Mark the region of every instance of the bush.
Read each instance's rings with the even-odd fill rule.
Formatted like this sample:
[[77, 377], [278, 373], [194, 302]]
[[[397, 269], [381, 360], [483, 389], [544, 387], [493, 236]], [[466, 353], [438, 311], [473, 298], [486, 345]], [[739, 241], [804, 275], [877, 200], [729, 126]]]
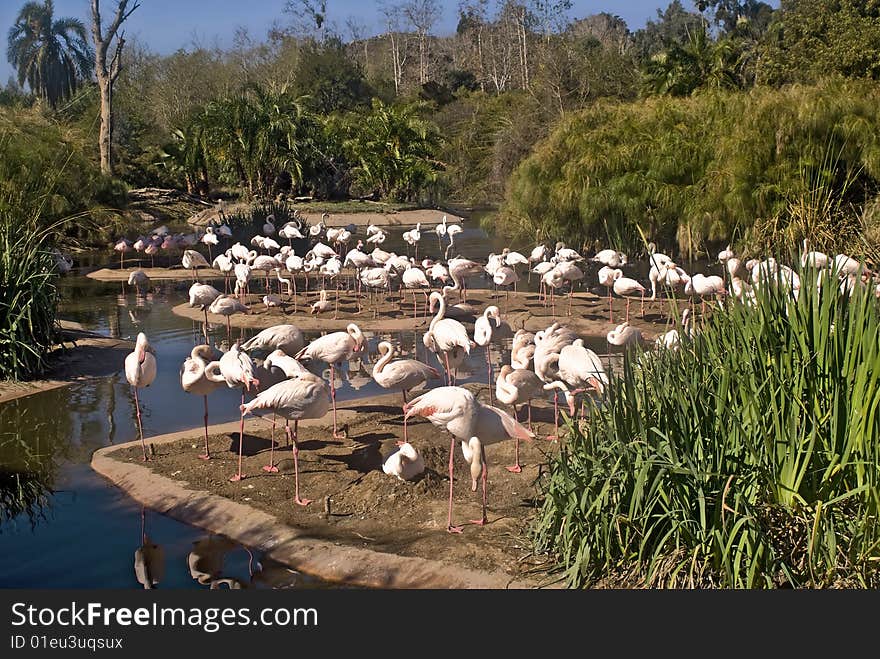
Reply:
[[835, 277], [819, 289], [815, 272], [801, 272], [801, 291], [796, 301], [777, 287], [763, 286], [755, 308], [734, 304], [712, 315], [691, 341], [677, 349], [627, 355], [622, 372], [612, 379], [606, 402], [592, 406], [590, 418], [579, 427], [570, 424], [569, 438], [551, 464], [543, 507], [534, 530], [537, 547], [552, 553], [572, 586], [611, 585], [757, 587], [880, 586], [880, 426], [877, 421], [880, 404], [880, 312], [872, 289], [857, 288], [852, 298], [840, 292]]
[[745, 237], [745, 247], [759, 248], [773, 240], [773, 249], [786, 249], [809, 235], [820, 249], [851, 249], [859, 243], [861, 207], [880, 187], [880, 89], [869, 83], [833, 80], [814, 86], [795, 86], [779, 90], [757, 88], [747, 93], [712, 91], [681, 99], [654, 98], [634, 103], [600, 103], [569, 118], [515, 170], [502, 213], [509, 231], [531, 238], [537, 229], [544, 238], [559, 238], [568, 241], [588, 240], [627, 249], [640, 245], [639, 226], [662, 248], [691, 255], [712, 252], [717, 245]]

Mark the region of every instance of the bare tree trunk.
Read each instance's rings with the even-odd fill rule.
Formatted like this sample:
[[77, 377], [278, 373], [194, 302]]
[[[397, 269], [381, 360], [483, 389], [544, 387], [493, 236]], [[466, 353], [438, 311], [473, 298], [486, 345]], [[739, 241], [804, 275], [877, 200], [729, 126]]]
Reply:
[[[100, 161], [102, 174], [113, 175], [112, 144], [112, 88], [121, 70], [121, 58], [125, 42], [123, 33], [118, 32], [121, 25], [140, 5], [138, 0], [116, 0], [115, 14], [106, 31], [102, 30], [100, 0], [91, 0], [92, 24], [92, 34], [95, 47], [95, 66], [96, 78], [99, 86], [101, 106], [100, 115], [101, 122], [99, 138]], [[108, 63], [108, 56], [115, 41], [112, 57]]]
[[485, 75], [483, 55], [482, 33], [484, 27], [481, 22], [477, 30], [477, 46], [478, 68], [480, 79], [479, 83], [481, 92], [485, 92]]

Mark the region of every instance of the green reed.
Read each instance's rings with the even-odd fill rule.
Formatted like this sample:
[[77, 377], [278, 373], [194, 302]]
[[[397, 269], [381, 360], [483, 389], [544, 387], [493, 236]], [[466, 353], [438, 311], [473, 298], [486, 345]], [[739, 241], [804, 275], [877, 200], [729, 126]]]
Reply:
[[838, 289], [836, 275], [818, 285], [816, 271], [802, 271], [802, 290], [795, 301], [780, 285], [760, 288], [755, 308], [733, 302], [703, 321], [693, 341], [684, 340], [680, 349], [629, 353], [605, 400], [592, 406], [590, 418], [578, 424], [569, 421], [569, 437], [551, 462], [543, 506], [533, 530], [537, 548], [554, 556], [571, 586], [628, 585], [659, 587], [877, 587], [880, 583], [880, 337], [880, 313], [872, 288], [857, 288], [851, 297]]

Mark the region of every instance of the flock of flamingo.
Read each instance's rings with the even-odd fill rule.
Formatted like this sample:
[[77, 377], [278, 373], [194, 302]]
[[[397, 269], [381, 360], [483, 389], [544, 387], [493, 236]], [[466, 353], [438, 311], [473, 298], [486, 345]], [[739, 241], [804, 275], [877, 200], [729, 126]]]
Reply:
[[[453, 524], [453, 458], [457, 441], [470, 468], [472, 491], [482, 481], [482, 518], [473, 523], [487, 524], [487, 469], [485, 447], [512, 438], [515, 442], [515, 463], [506, 469], [520, 473], [519, 441], [535, 439], [531, 403], [554, 393], [554, 432], [547, 439], [559, 439], [559, 397], [561, 393], [572, 417], [576, 416], [578, 396], [591, 396], [604, 397], [610, 382], [600, 357], [559, 318], [538, 332], [512, 331], [495, 304], [476, 314], [467, 304], [454, 304], [453, 294], [465, 301], [466, 279], [485, 273], [499, 286], [516, 286], [521, 265], [540, 278], [542, 302], [555, 310], [554, 295], [568, 285], [569, 313], [575, 286], [585, 278], [586, 263], [598, 263], [597, 281], [608, 290], [609, 322], [613, 325], [612, 293], [626, 298], [626, 318], [605, 335], [610, 345], [648, 344], [640, 331], [629, 324], [631, 299], [641, 299], [643, 312], [648, 287], [623, 273], [630, 260], [621, 252], [606, 248], [587, 258], [560, 242], [553, 247], [540, 243], [527, 256], [509, 249], [488, 256], [485, 263], [448, 255], [460, 225], [442, 220], [434, 230], [439, 242], [449, 240], [443, 260], [416, 259], [423, 234], [420, 224], [404, 233], [404, 241], [416, 251], [412, 258], [381, 250], [389, 230], [371, 225], [353, 249], [347, 249], [358, 228], [331, 228], [321, 222], [307, 229], [298, 218], [277, 230], [270, 216], [249, 249], [237, 242], [213, 258], [213, 266], [225, 274], [225, 292], [195, 280], [189, 290], [190, 304], [205, 311], [205, 343], [194, 347], [179, 371], [182, 390], [204, 398], [205, 448], [199, 458], [209, 460], [208, 395], [220, 386], [241, 390], [238, 469], [229, 481], [241, 481], [245, 415], [273, 413], [273, 431], [267, 473], [275, 472], [274, 418], [283, 417], [294, 464], [294, 503], [305, 507], [312, 501], [300, 495], [298, 463], [298, 425], [301, 420], [320, 419], [332, 412], [334, 437], [339, 438], [334, 369], [365, 349], [365, 334], [354, 321], [343, 331], [329, 332], [307, 344], [297, 325], [281, 324], [264, 329], [248, 341], [238, 340], [223, 354], [208, 343], [208, 311], [227, 317], [227, 338], [231, 343], [229, 316], [246, 312], [252, 272], [263, 272], [266, 305], [275, 300], [296, 300], [296, 278], [310, 275], [335, 281], [337, 298], [344, 272], [352, 275], [348, 288], [357, 298], [360, 312], [363, 289], [413, 294], [413, 318], [418, 318], [417, 294], [424, 295], [424, 315], [434, 314], [422, 337], [423, 345], [436, 356], [445, 373], [417, 359], [398, 359], [399, 347], [383, 340], [371, 376], [380, 387], [402, 393], [403, 433], [398, 450], [384, 461], [383, 471], [405, 481], [416, 477], [425, 469], [423, 457], [409, 440], [407, 424], [412, 417], [422, 417], [450, 435], [448, 532], [457, 534], [463, 528]], [[767, 281], [783, 281], [796, 296], [801, 284], [795, 271], [772, 258], [742, 262], [728, 247], [717, 256], [727, 276], [688, 274], [673, 259], [648, 244], [650, 300], [657, 299], [659, 288], [701, 300], [704, 311], [707, 297], [721, 304], [729, 294], [748, 304], [754, 304], [754, 290]], [[134, 391], [138, 429], [144, 461], [148, 460], [136, 391], [153, 383], [157, 372], [156, 354], [143, 332], [125, 361], [125, 374]], [[842, 254], [834, 257], [810, 250], [806, 240], [801, 260], [825, 273], [834, 268], [843, 287], [871, 281], [872, 274], [862, 262]], [[171, 237], [167, 231], [115, 244], [121, 255], [133, 249], [154, 256], [148, 248], [167, 249], [166, 245], [219, 245], [219, 236], [233, 237], [222, 225], [199, 235]], [[478, 346], [485, 350], [489, 375], [488, 403], [469, 389], [455, 384], [456, 367]], [[493, 377], [490, 355], [491, 344], [510, 339], [510, 361]], [[184, 249], [181, 264], [197, 278], [197, 269], [212, 265], [198, 250]], [[657, 349], [677, 349], [681, 339], [677, 328], [656, 337]], [[307, 368], [312, 361], [330, 365], [330, 383]], [[127, 280], [141, 290], [150, 285], [148, 276], [136, 269]], [[327, 291], [322, 284], [319, 301], [309, 309], [313, 314], [328, 310]], [[692, 306], [684, 309], [680, 329], [693, 335]], [[445, 383], [409, 399], [408, 392], [442, 378]], [[301, 257], [292, 246], [293, 238], [310, 246]], [[274, 271], [279, 293], [273, 293], [269, 273]], [[522, 405], [527, 407], [525, 424], [519, 421]], [[283, 246], [272, 238], [273, 234], [289, 242]]]

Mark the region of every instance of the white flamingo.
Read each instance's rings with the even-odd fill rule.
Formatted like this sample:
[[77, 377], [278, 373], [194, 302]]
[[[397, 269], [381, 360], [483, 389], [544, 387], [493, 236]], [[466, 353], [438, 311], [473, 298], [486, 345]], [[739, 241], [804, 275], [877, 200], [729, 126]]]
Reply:
[[629, 312], [631, 299], [630, 296], [640, 294], [642, 307], [641, 308], [642, 316], [644, 316], [644, 297], [646, 290], [644, 286], [637, 281], [631, 278], [624, 277], [621, 270], [614, 270], [614, 278], [613, 289], [616, 294], [626, 298], [626, 322], [629, 322]]
[[484, 311], [482, 315], [476, 318], [474, 326], [474, 343], [478, 346], [485, 348], [487, 368], [487, 372], [490, 400], [491, 405], [493, 402], [493, 398], [492, 385], [494, 381], [491, 360], [491, 343], [493, 336], [494, 327], [501, 324], [501, 317], [499, 307], [490, 304]]
[[141, 332], [137, 337], [134, 350], [125, 357], [124, 366], [126, 378], [133, 389], [136, 408], [137, 425], [143, 451], [143, 461], [148, 461], [143, 434], [140, 408], [139, 406], [138, 389], [148, 387], [155, 380], [157, 373], [157, 363], [154, 350], [150, 345], [146, 335]]
[[364, 346], [364, 335], [355, 323], [350, 323], [344, 332], [335, 332], [319, 337], [303, 348], [294, 357], [301, 362], [317, 359], [330, 365], [330, 390], [333, 412], [333, 438], [341, 438], [337, 429], [337, 420], [335, 386], [335, 368], [338, 363], [349, 360], [354, 354], [362, 350]]
[[208, 311], [214, 314], [221, 315], [226, 317], [227, 331], [227, 341], [231, 341], [231, 328], [230, 317], [237, 313], [249, 313], [248, 308], [234, 297], [226, 295], [219, 295], [209, 306]]
[[[220, 359], [217, 368], [219, 375], [229, 388], [241, 388], [241, 403], [244, 404], [245, 390], [250, 391], [251, 387], [258, 387], [260, 382], [254, 375], [254, 364], [248, 355], [240, 349], [239, 344], [235, 343]], [[243, 446], [244, 413], [242, 412], [240, 419], [240, 426], [238, 472], [228, 479], [232, 482], [238, 482], [246, 477], [242, 472]], [[212, 373], [216, 374], [215, 370], [211, 369]]]
[[407, 442], [400, 444], [398, 450], [391, 454], [383, 463], [383, 472], [389, 475], [396, 476], [399, 480], [406, 481], [414, 478], [424, 472], [425, 468], [424, 460], [413, 445]]
[[[501, 368], [496, 381], [495, 394], [499, 402], [513, 407], [515, 417], [518, 417], [517, 403], [521, 405], [525, 402], [528, 410], [528, 429], [532, 432], [532, 412], [531, 403], [532, 399], [542, 396], [543, 392], [543, 383], [533, 371], [526, 369], [514, 369], [509, 365], [504, 364]], [[520, 473], [522, 469], [519, 460], [519, 438], [515, 438], [515, 465], [506, 467], [511, 473]]]
[[435, 316], [432, 320], [428, 330], [423, 337], [423, 342], [427, 348], [439, 355], [442, 353], [446, 366], [446, 374], [447, 384], [452, 384], [452, 376], [449, 361], [449, 354], [457, 347], [461, 348], [465, 354], [470, 354], [471, 341], [463, 324], [455, 319], [445, 318], [445, 314], [447, 306], [444, 296], [437, 292], [432, 292], [429, 297], [430, 303], [430, 311], [434, 310], [435, 302], [439, 305]]
[[219, 362], [213, 360], [215, 352], [211, 345], [202, 344], [194, 347], [180, 369], [180, 380], [183, 390], [188, 393], [203, 396], [204, 400], [205, 446], [205, 452], [197, 457], [206, 460], [211, 459], [208, 441], [208, 395], [225, 382], [223, 378], [219, 373]]
[[[417, 360], [411, 359], [400, 359], [392, 361], [397, 353], [397, 348], [387, 341], [383, 341], [378, 344], [379, 359], [373, 367], [372, 376], [375, 382], [385, 389], [396, 389], [402, 392], [404, 407], [407, 402], [407, 393], [410, 389], [425, 383], [432, 378], [439, 378], [440, 374], [437, 370]], [[406, 417], [404, 420], [404, 442], [408, 442], [407, 425]]]
[[202, 254], [194, 250], [186, 250], [183, 252], [181, 264], [186, 269], [192, 270], [192, 274], [194, 281], [197, 277], [197, 269], [202, 267], [207, 268], [211, 267], [210, 263], [205, 258]]

